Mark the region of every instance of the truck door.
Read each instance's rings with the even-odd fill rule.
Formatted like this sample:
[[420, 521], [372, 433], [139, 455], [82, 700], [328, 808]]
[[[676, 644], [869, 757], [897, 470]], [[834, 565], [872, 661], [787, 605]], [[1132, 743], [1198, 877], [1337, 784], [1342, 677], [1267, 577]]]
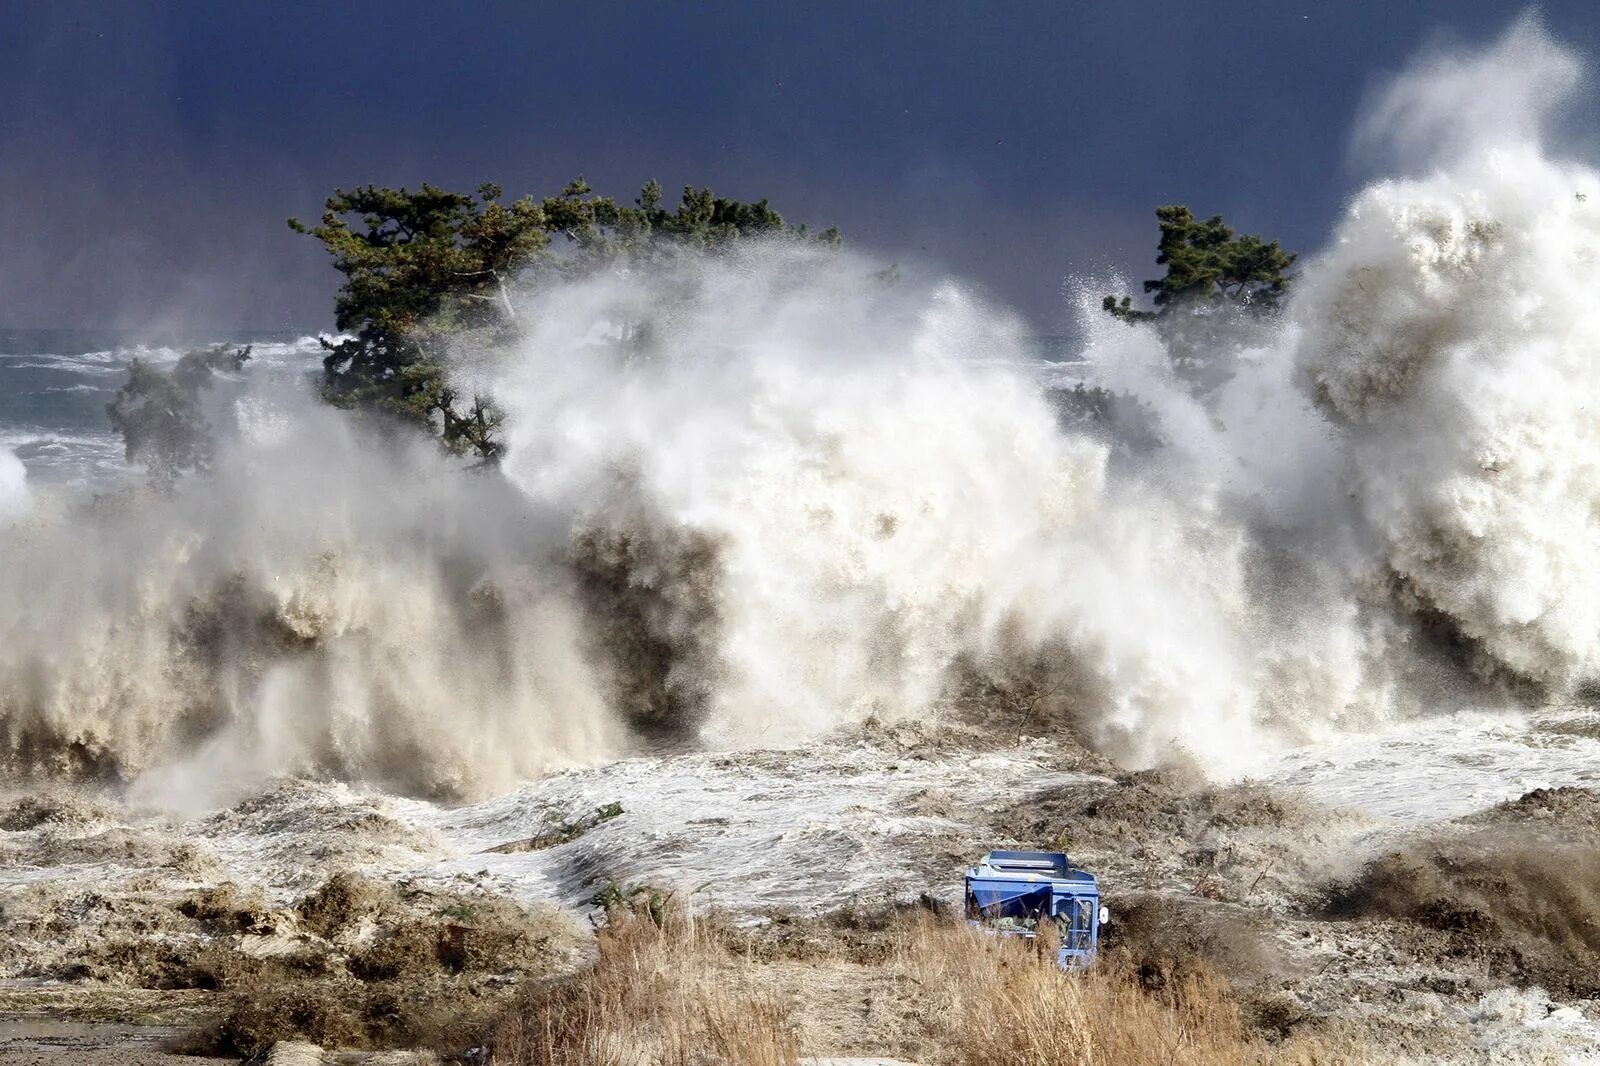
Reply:
[[1056, 916], [1062, 947], [1075, 952], [1086, 952], [1094, 949], [1093, 933], [1096, 914], [1095, 901], [1090, 898], [1073, 896], [1059, 904]]

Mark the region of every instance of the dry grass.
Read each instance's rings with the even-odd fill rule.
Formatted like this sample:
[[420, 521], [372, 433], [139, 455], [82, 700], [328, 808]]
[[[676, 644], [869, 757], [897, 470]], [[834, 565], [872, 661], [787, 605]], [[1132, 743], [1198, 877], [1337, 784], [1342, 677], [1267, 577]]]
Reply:
[[705, 1066], [742, 1063], [751, 1066], [797, 1066], [799, 1051], [784, 1005], [745, 984], [743, 970], [751, 964], [730, 951], [722, 935], [676, 906], [652, 915], [648, 907], [616, 908], [598, 935], [598, 958], [594, 966], [574, 979], [551, 983], [532, 990], [495, 1032], [494, 1063], [527, 1066]]
[[924, 917], [909, 928], [898, 960], [909, 984], [908, 993], [925, 997], [929, 1022], [924, 1055], [926, 1061], [974, 1066], [1127, 1066], [1134, 1064], [1309, 1064], [1353, 1061], [1349, 1049], [1306, 1038], [1272, 1046], [1247, 1030], [1228, 983], [1211, 969], [1191, 964], [1151, 989], [1126, 959], [1105, 958], [1088, 974], [1064, 975], [1056, 968], [1051, 945], [983, 935], [957, 924]]
[[[1087, 975], [1062, 975], [1047, 946], [977, 934], [961, 923], [923, 915], [902, 919], [894, 931], [895, 948], [879, 967], [879, 995], [892, 1002], [866, 1005], [876, 1019], [877, 1046], [852, 1048], [853, 1053], [895, 1054], [942, 1066], [1140, 1066], [1159, 1063], [1190, 1066], [1250, 1063], [1295, 1066], [1366, 1061], [1358, 1048], [1305, 1035], [1274, 1044], [1248, 1029], [1226, 980], [1203, 966], [1189, 965], [1152, 988], [1130, 961], [1109, 958]], [[835, 1052], [830, 1035], [805, 1029], [790, 990], [771, 979], [775, 963], [729, 947], [735, 941], [710, 924], [671, 909], [659, 923], [641, 910], [618, 911], [599, 935], [599, 959], [590, 970], [531, 992], [494, 1034], [494, 1062], [500, 1066], [789, 1066], [805, 1053]], [[839, 988], [845, 1009], [862, 1007], [861, 989]], [[807, 959], [820, 973], [839, 960]]]

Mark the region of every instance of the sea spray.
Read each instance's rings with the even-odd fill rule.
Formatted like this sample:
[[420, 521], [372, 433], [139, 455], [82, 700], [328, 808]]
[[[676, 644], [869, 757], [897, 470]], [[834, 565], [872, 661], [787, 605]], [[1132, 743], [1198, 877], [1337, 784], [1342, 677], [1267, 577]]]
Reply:
[[[669, 271], [589, 280], [548, 294], [526, 309], [531, 335], [497, 374], [477, 364], [508, 415], [506, 475], [534, 500], [575, 517], [584, 547], [625, 545], [634, 569], [625, 577], [648, 635], [633, 644], [678, 649], [663, 659], [657, 705], [677, 708], [705, 742], [740, 744], [790, 741], [866, 717], [933, 713], [964, 673], [995, 681], [1035, 671], [1091, 741], [1133, 763], [1149, 762], [1178, 746], [1224, 767], [1257, 748], [1264, 724], [1346, 714], [1365, 678], [1356, 639], [1323, 640], [1319, 602], [1275, 596], [1254, 573], [1263, 560], [1234, 497], [1252, 496], [1215, 440], [1167, 453], [1148, 471], [1112, 477], [1105, 444], [1063, 429], [1028, 369], [1032, 358], [1024, 334], [1009, 316], [950, 283], [906, 279], [891, 287], [870, 284], [878, 265], [847, 254], [775, 244], [716, 258], [686, 258]], [[649, 342], [628, 350], [596, 344], [595, 322]], [[615, 557], [600, 567], [615, 585]]]
[[219, 446], [216, 471], [167, 499], [135, 494], [100, 502], [73, 522], [7, 543], [5, 642], [0, 669], [5, 744], [14, 768], [187, 780], [309, 766], [428, 794], [471, 794], [568, 762], [624, 753], [641, 739], [727, 745], [790, 742], [871, 716], [932, 715], [964, 675], [1001, 679], [1042, 667], [1088, 737], [1131, 762], [1151, 761], [1176, 744], [1215, 760], [1250, 748], [1282, 684], [1263, 685], [1261, 607], [1246, 586], [1253, 545], [1204, 483], [1182, 498], [1154, 483], [1109, 480], [1105, 445], [1063, 431], [1028, 372], [1026, 340], [1016, 320], [940, 279], [874, 285], [878, 263], [817, 249], [776, 244], [731, 257], [692, 257], [649, 275], [573, 282], [525, 309], [534, 331], [519, 349], [476, 360], [509, 415], [505, 471], [464, 472], [418, 443], [377, 440], [304, 394], [265, 387], [241, 401], [240, 431]]
[[[1600, 177], [1585, 167], [1555, 162], [1540, 151], [1540, 125], [1576, 82], [1577, 60], [1551, 42], [1536, 23], [1523, 19], [1493, 48], [1477, 55], [1434, 57], [1423, 72], [1402, 77], [1379, 101], [1366, 135], [1439, 143], [1447, 169], [1422, 178], [1380, 182], [1354, 200], [1330, 250], [1307, 274], [1295, 315], [1304, 327], [1293, 350], [1307, 388], [1348, 439], [1348, 486], [1383, 560], [1419, 614], [1446, 628], [1478, 671], [1502, 670], [1559, 694], [1597, 673], [1600, 647], [1600, 315], [1593, 297], [1600, 272]], [[1441, 98], [1441, 86], [1462, 83], [1496, 99], [1497, 122]]]
[[163, 795], [218, 786], [243, 792], [274, 772], [308, 770], [378, 780], [419, 795], [459, 795], [620, 749], [609, 737], [610, 719], [587, 672], [582, 629], [554, 566], [540, 566], [540, 528], [525, 503], [496, 479], [467, 475], [422, 442], [355, 437], [347, 420], [298, 392], [258, 398], [251, 424], [281, 428], [235, 439], [219, 450], [214, 476], [188, 481], [174, 497], [129, 492], [102, 497], [51, 523], [33, 522], [8, 534], [0, 580], [6, 603], [0, 652], [0, 735], [10, 770], [128, 778], [150, 768]]
[[29, 511], [31, 506], [26, 469], [13, 452], [5, 448], [0, 448], [0, 527], [18, 520]]

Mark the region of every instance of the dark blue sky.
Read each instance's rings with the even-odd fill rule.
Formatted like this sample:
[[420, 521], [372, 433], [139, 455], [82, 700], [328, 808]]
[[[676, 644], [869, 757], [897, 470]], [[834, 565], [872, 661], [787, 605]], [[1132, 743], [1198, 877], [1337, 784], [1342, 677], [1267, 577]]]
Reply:
[[[326, 327], [336, 279], [316, 245], [282, 225], [290, 213], [313, 218], [331, 187], [366, 182], [470, 188], [493, 179], [513, 194], [549, 192], [581, 170], [597, 188], [623, 198], [652, 176], [671, 189], [690, 181], [745, 198], [768, 196], [790, 219], [841, 226], [849, 242], [901, 260], [925, 258], [984, 286], [1049, 330], [1063, 321], [1062, 277], [1124, 268], [1140, 278], [1153, 270], [1153, 205], [1179, 201], [1312, 252], [1363, 173], [1348, 163], [1348, 128], [1366, 90], [1440, 35], [1476, 42], [1496, 36], [1523, 8], [1495, 2], [1257, 2], [837, 3], [584, 4], [400, 2], [381, 3], [6, 3], [0, 23], [0, 325]], [[1540, 6], [1551, 32], [1591, 57], [1600, 51], [1600, 3], [1568, 0]]]

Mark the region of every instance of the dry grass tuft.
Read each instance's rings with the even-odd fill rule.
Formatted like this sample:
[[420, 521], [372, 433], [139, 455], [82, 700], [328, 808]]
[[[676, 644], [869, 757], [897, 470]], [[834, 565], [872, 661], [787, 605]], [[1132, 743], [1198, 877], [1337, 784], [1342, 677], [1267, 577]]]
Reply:
[[530, 989], [517, 1010], [499, 1025], [492, 1042], [495, 1063], [533, 1066], [797, 1066], [798, 1045], [783, 1003], [748, 986], [743, 976], [750, 964], [730, 951], [722, 935], [675, 904], [654, 911], [642, 904], [614, 908], [597, 937], [598, 957], [593, 967], [574, 977]]

